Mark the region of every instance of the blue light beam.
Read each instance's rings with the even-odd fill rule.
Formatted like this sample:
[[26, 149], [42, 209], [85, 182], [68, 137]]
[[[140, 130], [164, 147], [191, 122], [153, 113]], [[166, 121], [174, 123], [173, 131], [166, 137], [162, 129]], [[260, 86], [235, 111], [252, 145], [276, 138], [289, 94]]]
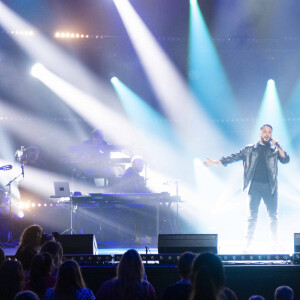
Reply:
[[190, 0], [190, 25], [189, 48], [189, 79], [191, 88], [204, 108], [210, 113], [213, 118], [222, 119], [237, 117], [238, 115], [236, 104], [234, 100], [234, 96], [218, 55], [199, 7], [197, 1]]
[[290, 144], [290, 138], [286, 127], [286, 123], [285, 123], [281, 105], [274, 80], [268, 80], [264, 95], [260, 109], [255, 127], [253, 133], [253, 140], [258, 139], [261, 126], [265, 124], [270, 124], [273, 128], [274, 139], [279, 140], [281, 145], [290, 152], [292, 148]]
[[174, 132], [165, 119], [141, 98], [135, 93], [116, 77], [111, 78], [111, 82], [126, 112], [129, 117], [135, 124], [137, 126], [143, 130], [153, 133], [167, 141], [171, 143], [177, 143], [176, 138]]

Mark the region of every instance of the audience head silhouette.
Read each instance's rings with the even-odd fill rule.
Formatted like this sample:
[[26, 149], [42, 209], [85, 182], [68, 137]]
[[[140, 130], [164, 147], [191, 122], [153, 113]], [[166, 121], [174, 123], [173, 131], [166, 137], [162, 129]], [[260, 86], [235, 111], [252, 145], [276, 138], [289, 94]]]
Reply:
[[30, 272], [30, 277], [32, 278], [36, 278], [36, 279], [50, 275], [53, 267], [53, 261], [52, 256], [48, 253], [43, 253], [35, 256], [32, 261]]
[[288, 286], [279, 286], [275, 291], [275, 300], [293, 300], [294, 298], [294, 293], [292, 288]]
[[28, 288], [38, 294], [40, 298], [43, 298], [45, 294], [48, 287], [46, 283], [46, 279], [50, 277], [52, 273], [53, 269], [53, 261], [52, 256], [48, 253], [43, 253], [35, 256], [32, 261], [31, 266], [29, 277], [30, 288]]
[[59, 299], [64, 299], [64, 296], [67, 300], [69, 296], [74, 296], [74, 294], [76, 289], [86, 288], [86, 286], [82, 276], [80, 268], [77, 262], [72, 260], [67, 260], [60, 266], [58, 274], [57, 281], [55, 286], [55, 290], [56, 298]]
[[132, 248], [124, 253], [117, 267], [117, 277], [102, 284], [97, 293], [97, 299], [124, 300], [140, 299], [147, 300], [151, 300], [155, 299], [155, 293], [154, 289], [150, 283], [145, 280], [145, 273], [144, 268], [141, 257], [137, 251]]
[[25, 291], [19, 292], [14, 299], [15, 300], [40, 300], [40, 299], [37, 294], [31, 291], [27, 290]]
[[0, 246], [0, 265], [4, 262], [6, 258], [5, 255], [4, 251]]
[[145, 272], [141, 257], [139, 253], [135, 250], [134, 249], [130, 249], [124, 253], [118, 265], [117, 270], [117, 277], [120, 281], [127, 282], [137, 281], [140, 282], [144, 280]]
[[42, 247], [40, 252], [43, 253], [48, 253], [52, 255], [55, 268], [59, 268], [62, 262], [63, 254], [63, 250], [62, 246], [59, 242], [53, 241], [47, 241]]
[[215, 300], [219, 299], [225, 282], [224, 269], [221, 260], [215, 255], [211, 253], [205, 253], [200, 255], [195, 259], [193, 264], [191, 277], [192, 283], [192, 291], [190, 299], [193, 300], [199, 299], [206, 300]]
[[20, 239], [20, 243], [19, 247], [24, 246], [22, 247], [27, 247], [35, 249], [39, 248], [41, 246], [42, 228], [41, 226], [37, 225], [31, 225], [24, 229], [24, 230], [21, 235]]
[[184, 252], [180, 257], [178, 261], [178, 271], [182, 279], [190, 279], [192, 269], [192, 265], [194, 260], [196, 256], [194, 253], [190, 252]]
[[265, 300], [265, 298], [263, 296], [259, 295], [254, 295], [250, 297], [249, 300]]
[[0, 299], [11, 300], [13, 300], [16, 294], [22, 290], [24, 285], [24, 275], [22, 266], [20, 262], [15, 260], [5, 260], [0, 267]]

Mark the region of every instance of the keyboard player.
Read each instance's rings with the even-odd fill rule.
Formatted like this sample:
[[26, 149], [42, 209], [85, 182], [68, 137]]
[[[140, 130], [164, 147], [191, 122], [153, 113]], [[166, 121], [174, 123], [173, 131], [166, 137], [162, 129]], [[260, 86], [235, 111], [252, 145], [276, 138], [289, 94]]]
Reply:
[[[156, 209], [152, 204], [148, 205], [137, 202], [134, 207], [135, 237], [135, 242], [141, 244], [151, 243], [155, 238], [155, 223]], [[144, 177], [139, 174], [144, 170], [145, 165], [143, 158], [139, 156], [134, 156], [131, 161], [131, 166], [126, 170], [121, 179], [121, 184], [122, 192], [129, 193], [150, 193], [150, 191], [146, 185], [146, 182]]]
[[145, 166], [143, 158], [139, 156], [134, 156], [131, 161], [131, 166], [126, 170], [121, 179], [121, 186], [122, 192], [133, 193], [146, 193], [150, 192], [146, 185], [146, 182], [144, 177], [139, 174], [144, 170], [144, 166]]
[[116, 182], [116, 178], [118, 173], [118, 169], [112, 164], [111, 157], [111, 152], [115, 150], [115, 146], [109, 144], [105, 141], [103, 133], [100, 129], [94, 129], [91, 133], [90, 138], [84, 141], [83, 141], [82, 145], [73, 147], [70, 151], [72, 157], [71, 161], [75, 168], [73, 170], [73, 176], [79, 179], [84, 179], [87, 183], [96, 184], [96, 179], [105, 179], [105, 185], [113, 186]]

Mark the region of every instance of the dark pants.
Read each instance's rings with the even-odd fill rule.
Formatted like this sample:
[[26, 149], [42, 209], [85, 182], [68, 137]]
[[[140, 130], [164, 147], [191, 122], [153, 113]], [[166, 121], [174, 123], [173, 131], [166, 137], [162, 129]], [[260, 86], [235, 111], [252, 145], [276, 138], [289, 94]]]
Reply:
[[273, 240], [276, 242], [278, 237], [278, 197], [277, 188], [274, 194], [271, 193], [271, 189], [270, 184], [266, 183], [262, 183], [252, 182], [248, 195], [249, 201], [249, 215], [247, 221], [247, 232], [246, 239], [248, 243], [251, 243], [254, 233], [257, 221], [258, 211], [259, 206], [262, 198], [266, 206], [269, 219], [270, 230], [271, 230]]

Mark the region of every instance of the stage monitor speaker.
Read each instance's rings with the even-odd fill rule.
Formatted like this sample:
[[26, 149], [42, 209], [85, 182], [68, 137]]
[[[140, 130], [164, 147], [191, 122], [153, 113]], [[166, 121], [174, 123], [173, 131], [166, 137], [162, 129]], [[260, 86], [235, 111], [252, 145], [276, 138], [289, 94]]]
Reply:
[[80, 254], [84, 255], [87, 254], [91, 254], [95, 255], [98, 254], [97, 242], [96, 241], [95, 235], [91, 234], [68, 234], [66, 235], [60, 235], [59, 239], [58, 241], [62, 244], [64, 255], [73, 254]]
[[295, 254], [296, 252], [300, 252], [300, 233], [294, 233], [294, 250]]
[[195, 253], [203, 253], [208, 252], [212, 253], [217, 254], [218, 250], [218, 234], [159, 234], [158, 239], [158, 253], [182, 253], [188, 251]]

